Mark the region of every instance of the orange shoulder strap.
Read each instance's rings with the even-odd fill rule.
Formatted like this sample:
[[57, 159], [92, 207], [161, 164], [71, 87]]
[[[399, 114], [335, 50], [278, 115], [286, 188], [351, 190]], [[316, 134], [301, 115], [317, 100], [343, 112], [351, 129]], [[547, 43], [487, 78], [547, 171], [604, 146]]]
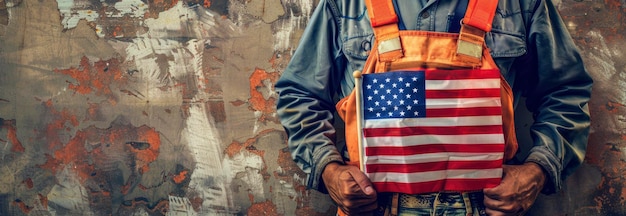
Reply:
[[498, 4], [498, 0], [469, 0], [467, 10], [463, 19], [463, 23], [470, 26], [480, 29], [488, 33], [491, 29], [494, 16], [495, 16], [496, 8]]
[[[374, 29], [374, 33], [376, 37], [381, 39], [380, 41], [388, 40], [396, 35], [399, 30], [397, 26], [398, 20], [395, 9], [393, 5], [393, 0], [365, 0], [365, 5], [366, 5], [371, 24]], [[496, 8], [498, 5], [498, 0], [469, 0], [463, 21], [464, 24], [480, 29], [486, 32], [491, 31], [491, 23], [496, 12]], [[394, 27], [396, 28], [388, 26], [390, 25], [396, 26]]]

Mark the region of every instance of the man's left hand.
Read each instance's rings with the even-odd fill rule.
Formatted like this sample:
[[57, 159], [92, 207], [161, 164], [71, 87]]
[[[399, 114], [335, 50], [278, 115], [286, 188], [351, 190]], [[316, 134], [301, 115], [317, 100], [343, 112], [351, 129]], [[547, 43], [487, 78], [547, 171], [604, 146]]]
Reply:
[[522, 215], [531, 207], [544, 185], [546, 177], [542, 169], [537, 163], [528, 162], [521, 165], [504, 165], [503, 170], [503, 177], [500, 185], [493, 188], [488, 188], [483, 190], [484, 196], [484, 202], [486, 209], [486, 213], [493, 216], [506, 215]]

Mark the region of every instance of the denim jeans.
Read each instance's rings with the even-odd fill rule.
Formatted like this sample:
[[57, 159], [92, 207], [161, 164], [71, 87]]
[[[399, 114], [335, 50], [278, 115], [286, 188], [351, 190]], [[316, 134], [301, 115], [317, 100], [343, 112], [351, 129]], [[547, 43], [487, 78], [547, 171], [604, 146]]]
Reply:
[[[446, 216], [450, 215], [455, 216], [486, 216], [485, 209], [483, 202], [483, 193], [481, 192], [458, 193], [452, 192], [443, 192], [439, 193], [434, 193], [415, 195], [399, 194], [397, 202], [397, 216]], [[381, 194], [379, 201], [381, 205], [386, 207], [380, 210], [376, 215], [390, 215], [393, 196], [392, 194]]]

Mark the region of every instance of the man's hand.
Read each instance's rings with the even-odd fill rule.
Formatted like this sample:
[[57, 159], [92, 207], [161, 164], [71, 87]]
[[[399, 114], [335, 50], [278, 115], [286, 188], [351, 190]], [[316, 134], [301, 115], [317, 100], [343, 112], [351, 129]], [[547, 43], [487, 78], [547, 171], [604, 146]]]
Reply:
[[486, 209], [487, 215], [522, 215], [531, 207], [544, 185], [546, 177], [541, 167], [534, 163], [528, 162], [522, 165], [504, 165], [503, 170], [503, 177], [500, 185], [493, 188], [484, 189], [484, 202]]
[[367, 176], [356, 167], [348, 165], [342, 165], [338, 163], [329, 163], [325, 168], [322, 175], [323, 180], [331, 197], [341, 210], [348, 215], [361, 215], [372, 212], [377, 209], [377, 194]]

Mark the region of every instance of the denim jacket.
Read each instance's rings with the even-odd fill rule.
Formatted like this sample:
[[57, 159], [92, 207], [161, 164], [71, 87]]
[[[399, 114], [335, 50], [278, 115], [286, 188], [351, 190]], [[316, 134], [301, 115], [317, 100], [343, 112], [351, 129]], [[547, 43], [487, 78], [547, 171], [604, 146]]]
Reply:
[[[526, 98], [526, 106], [533, 114], [534, 121], [530, 128], [531, 143], [519, 143], [521, 149], [527, 149], [525, 153], [518, 152], [517, 159], [508, 163], [534, 162], [540, 165], [548, 176], [543, 192], [549, 194], [559, 190], [565, 177], [572, 173], [584, 160], [589, 130], [590, 118], [587, 104], [591, 93], [592, 79], [584, 67], [578, 51], [555, 7], [550, 0], [500, 0], [493, 23], [492, 30], [485, 37], [486, 43], [503, 76], [513, 88], [516, 106], [522, 97]], [[288, 145], [294, 160], [307, 175], [307, 187], [322, 191], [326, 191], [320, 176], [328, 162], [343, 162], [348, 159], [344, 157], [337, 139], [339, 129], [334, 126], [336, 102], [350, 93], [354, 86], [353, 71], [362, 68], [373, 43], [373, 33], [363, 0], [322, 0], [311, 17], [292, 59], [275, 86], [278, 93], [277, 112], [288, 136]], [[448, 32], [454, 23], [455, 12], [460, 0], [395, 0], [396, 10], [401, 20], [401, 29]]]

